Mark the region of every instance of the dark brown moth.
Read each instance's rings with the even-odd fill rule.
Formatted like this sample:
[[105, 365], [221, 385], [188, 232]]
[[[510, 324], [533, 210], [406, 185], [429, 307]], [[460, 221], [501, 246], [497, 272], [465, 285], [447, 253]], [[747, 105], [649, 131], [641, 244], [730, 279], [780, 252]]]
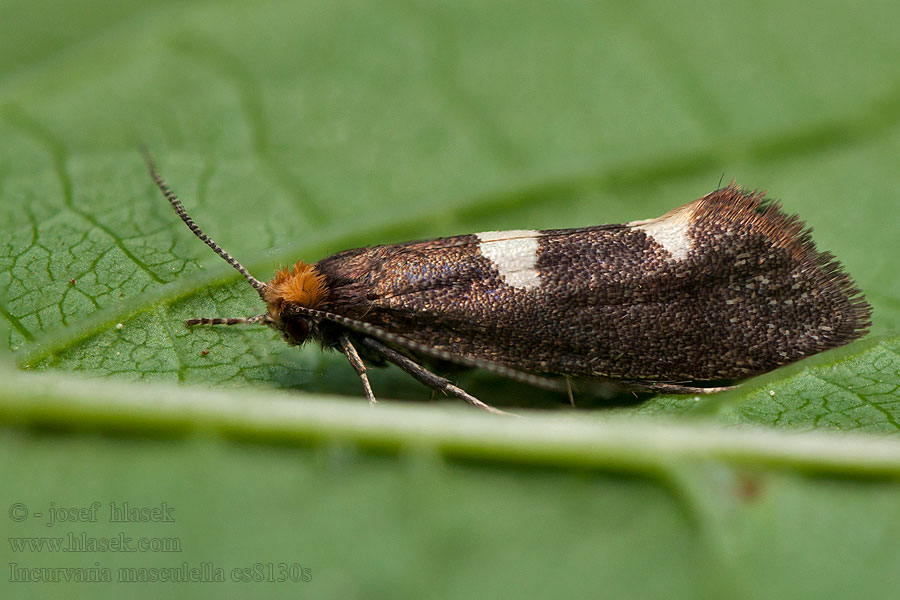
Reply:
[[724, 389], [701, 384], [750, 377], [857, 339], [866, 333], [872, 308], [832, 254], [817, 251], [807, 226], [761, 194], [730, 185], [654, 219], [565, 230], [487, 232], [416, 242], [354, 249], [340, 252], [311, 265], [301, 262], [277, 272], [267, 284], [258, 280], [198, 228], [146, 156], [155, 183], [191, 231], [244, 276], [266, 304], [266, 313], [248, 318], [198, 318], [186, 324], [263, 324], [280, 331], [289, 344], [300, 345], [312, 338], [324, 348], [341, 350], [361, 378], [368, 400], [375, 402], [363, 357], [393, 363], [429, 387], [461, 398], [474, 405], [499, 412], [420, 364], [433, 359], [487, 370], [541, 387], [570, 393], [569, 377], [596, 383], [597, 388], [680, 393], [707, 393]]

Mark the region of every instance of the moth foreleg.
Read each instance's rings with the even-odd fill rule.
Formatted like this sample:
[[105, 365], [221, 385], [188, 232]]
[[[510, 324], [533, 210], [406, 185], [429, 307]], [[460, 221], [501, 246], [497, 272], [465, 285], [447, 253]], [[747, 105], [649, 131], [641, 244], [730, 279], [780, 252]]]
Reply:
[[228, 326], [242, 324], [267, 324], [269, 321], [269, 316], [265, 314], [250, 317], [230, 318], [194, 318], [185, 320], [185, 325], [189, 327], [197, 325], [226, 325]]
[[366, 372], [367, 368], [357, 351], [344, 332], [339, 337], [339, 341], [343, 352], [351, 365], [357, 373], [361, 380], [364, 388], [365, 393], [369, 401], [373, 405], [377, 403]]
[[492, 413], [508, 415], [510, 414], [487, 404], [454, 385], [447, 379], [437, 375], [405, 356], [376, 340], [370, 337], [362, 337], [361, 342], [366, 348], [397, 366], [423, 384], [431, 388], [462, 399], [472, 405]]

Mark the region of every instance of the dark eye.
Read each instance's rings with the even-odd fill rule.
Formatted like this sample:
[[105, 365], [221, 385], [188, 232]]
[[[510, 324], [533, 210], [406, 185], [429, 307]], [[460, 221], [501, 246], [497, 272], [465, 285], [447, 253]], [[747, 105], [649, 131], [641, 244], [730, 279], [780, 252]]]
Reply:
[[302, 317], [294, 317], [283, 322], [283, 332], [286, 342], [297, 345], [304, 343], [310, 332], [310, 322], [306, 319]]

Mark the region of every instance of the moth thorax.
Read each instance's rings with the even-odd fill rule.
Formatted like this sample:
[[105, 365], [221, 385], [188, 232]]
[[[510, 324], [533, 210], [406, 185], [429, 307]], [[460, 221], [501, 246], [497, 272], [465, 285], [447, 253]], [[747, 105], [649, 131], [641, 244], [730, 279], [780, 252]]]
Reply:
[[269, 315], [274, 319], [279, 320], [283, 311], [290, 305], [300, 306], [306, 308], [316, 308], [326, 300], [328, 292], [324, 277], [311, 265], [299, 261], [291, 268], [283, 268], [277, 271], [273, 278], [268, 282], [263, 298], [267, 304]]

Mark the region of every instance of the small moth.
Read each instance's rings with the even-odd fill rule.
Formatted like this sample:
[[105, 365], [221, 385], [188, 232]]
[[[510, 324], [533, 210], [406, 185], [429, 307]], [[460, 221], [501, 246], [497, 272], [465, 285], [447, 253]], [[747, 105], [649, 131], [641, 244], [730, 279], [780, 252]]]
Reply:
[[571, 395], [570, 378], [578, 378], [593, 393], [608, 393], [610, 388], [639, 392], [708, 393], [725, 389], [714, 384], [754, 376], [864, 336], [870, 324], [871, 307], [832, 254], [817, 251], [805, 223], [782, 212], [777, 203], [732, 184], [654, 219], [572, 229], [494, 231], [423, 241], [345, 250], [311, 265], [301, 261], [278, 271], [268, 283], [256, 279], [196, 225], [146, 154], [145, 159], [154, 182], [192, 232], [246, 278], [266, 305], [266, 313], [248, 318], [193, 318], [186, 325], [261, 324], [279, 330], [289, 344], [300, 345], [312, 338], [326, 349], [340, 349], [358, 374], [370, 403], [376, 402], [363, 360], [393, 363], [422, 383], [492, 412], [500, 412], [420, 364], [429, 360], [486, 369], [502, 376]]

